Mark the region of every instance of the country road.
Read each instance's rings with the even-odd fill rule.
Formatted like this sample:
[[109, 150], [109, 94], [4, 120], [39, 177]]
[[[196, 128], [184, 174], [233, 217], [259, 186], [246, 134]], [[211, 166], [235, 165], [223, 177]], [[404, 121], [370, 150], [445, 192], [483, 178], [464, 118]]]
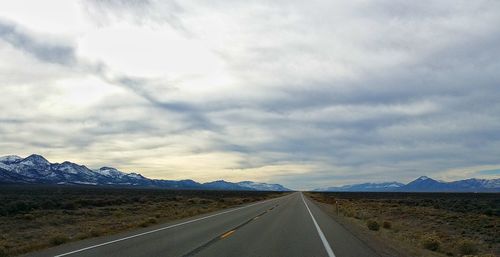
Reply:
[[196, 256], [208, 257], [213, 256], [264, 256], [268, 257], [295, 256], [319, 257], [324, 256], [351, 257], [372, 257], [378, 255], [332, 219], [315, 204], [301, 193], [297, 192], [282, 197], [203, 215], [183, 220], [155, 226], [140, 230], [107, 237], [97, 238], [72, 243], [30, 254], [26, 256], [66, 256], [70, 257], [91, 256], [121, 257]]

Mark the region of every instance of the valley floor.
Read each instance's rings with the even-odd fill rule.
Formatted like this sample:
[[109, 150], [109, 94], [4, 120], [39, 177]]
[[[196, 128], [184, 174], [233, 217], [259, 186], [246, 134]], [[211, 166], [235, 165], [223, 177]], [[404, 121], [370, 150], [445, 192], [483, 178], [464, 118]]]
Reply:
[[431, 193], [321, 193], [308, 193], [308, 196], [320, 203], [321, 207], [335, 219], [364, 241], [383, 252], [389, 250], [379, 247], [384, 244], [393, 246], [390, 250], [398, 252], [397, 256], [404, 256], [403, 252], [409, 256], [500, 256], [500, 194]]
[[154, 224], [193, 216], [247, 203], [275, 197], [283, 193], [244, 191], [200, 191], [149, 189], [139, 189], [49, 186], [1, 186], [0, 191], [0, 244], [0, 257], [7, 256], [13, 256], [73, 241], [115, 233], [149, 226]]

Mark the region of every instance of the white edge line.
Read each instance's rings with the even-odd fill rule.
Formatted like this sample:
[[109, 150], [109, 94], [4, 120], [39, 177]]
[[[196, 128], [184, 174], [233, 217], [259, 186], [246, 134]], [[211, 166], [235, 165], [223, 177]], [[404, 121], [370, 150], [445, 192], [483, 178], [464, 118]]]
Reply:
[[318, 224], [315, 219], [306, 202], [302, 193], [301, 192], [301, 196], [304, 203], [311, 217], [319, 235], [327, 253], [329, 257], [335, 257], [335, 256], [327, 240]]
[[259, 202], [229, 210], [214, 214], [199, 218], [175, 224], [165, 227], [145, 232], [126, 237], [122, 238], [91, 246], [83, 248], [69, 252], [53, 256], [56, 257], [61, 257], [80, 252], [99, 247], [111, 244], [122, 241], [141, 236], [149, 234], [168, 229], [180, 226], [194, 222], [206, 219], [220, 215], [232, 212], [253, 206], [258, 204], [262, 204], [272, 200], [275, 200], [279, 198], [275, 198]]

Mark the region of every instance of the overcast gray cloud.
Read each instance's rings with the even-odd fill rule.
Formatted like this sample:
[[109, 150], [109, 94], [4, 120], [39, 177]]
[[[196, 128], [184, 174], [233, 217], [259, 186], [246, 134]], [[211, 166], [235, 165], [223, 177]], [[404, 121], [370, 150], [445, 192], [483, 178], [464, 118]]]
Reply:
[[360, 182], [396, 180], [405, 182], [423, 174], [442, 179], [458, 179], [472, 176], [493, 177], [499, 175], [483, 171], [499, 169], [500, 143], [500, 72], [500, 28], [500, 3], [496, 1], [316, 1], [310, 2], [218, 1], [207, 3], [192, 1], [138, 1], [111, 0], [74, 2], [74, 20], [60, 17], [72, 26], [59, 28], [49, 22], [45, 24], [25, 18], [22, 12], [6, 4], [0, 14], [0, 93], [5, 100], [0, 103], [0, 154], [25, 154], [37, 152], [59, 161], [67, 159], [95, 166], [108, 165], [158, 178], [190, 178], [203, 181], [221, 178], [231, 180], [256, 180], [282, 183], [293, 188], [309, 188]]

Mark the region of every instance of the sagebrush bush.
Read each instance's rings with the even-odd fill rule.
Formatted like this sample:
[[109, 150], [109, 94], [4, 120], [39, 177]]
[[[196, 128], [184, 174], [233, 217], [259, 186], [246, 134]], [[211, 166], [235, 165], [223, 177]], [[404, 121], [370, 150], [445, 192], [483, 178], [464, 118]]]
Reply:
[[355, 215], [355, 213], [351, 210], [347, 210], [344, 212], [345, 216], [350, 217], [354, 217]]
[[467, 255], [470, 254], [474, 254], [478, 252], [478, 248], [476, 243], [470, 240], [463, 240], [458, 243], [458, 248], [461, 254]]
[[426, 249], [433, 251], [434, 251], [438, 250], [441, 243], [439, 239], [435, 236], [431, 235], [432, 236], [427, 236], [423, 238], [422, 242], [422, 246]]
[[23, 219], [28, 220], [34, 220], [35, 218], [36, 217], [32, 214], [24, 214], [23, 217]]
[[155, 224], [158, 222], [156, 218], [153, 218], [151, 217], [147, 219], [138, 225], [142, 226], [140, 227], [146, 227], [150, 225]]
[[97, 237], [102, 235], [103, 233], [103, 231], [102, 230], [93, 228], [93, 230], [92, 228], [89, 232], [89, 235], [92, 237]]
[[61, 235], [57, 235], [53, 236], [50, 240], [50, 243], [53, 245], [59, 245], [65, 243], [69, 241], [69, 238], [67, 236]]
[[0, 247], [0, 257], [7, 257], [9, 256], [7, 252], [4, 247]]
[[380, 226], [378, 222], [373, 220], [369, 220], [367, 223], [367, 227], [371, 230], [373, 231], [377, 231], [379, 230]]

